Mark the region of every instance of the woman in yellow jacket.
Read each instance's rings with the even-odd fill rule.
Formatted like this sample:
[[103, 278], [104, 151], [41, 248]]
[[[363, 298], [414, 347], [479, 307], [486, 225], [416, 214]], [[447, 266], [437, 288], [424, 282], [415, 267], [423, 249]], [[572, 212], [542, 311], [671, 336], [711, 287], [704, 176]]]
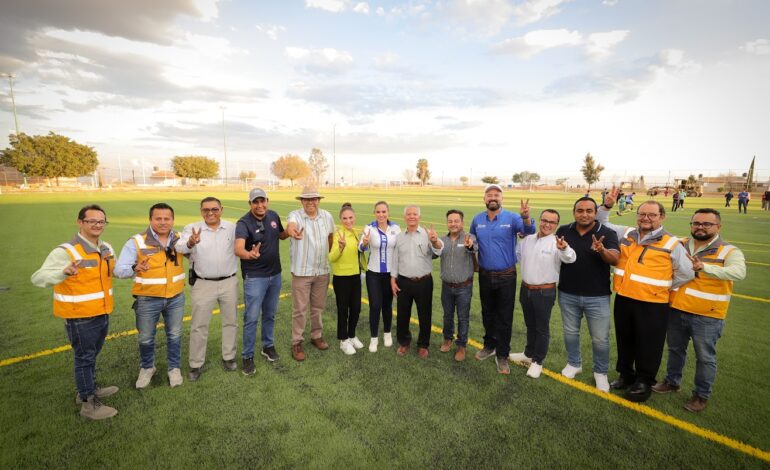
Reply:
[[361, 309], [361, 272], [363, 272], [358, 249], [357, 248], [360, 236], [360, 232], [354, 228], [355, 220], [355, 213], [350, 203], [344, 203], [341, 208], [339, 217], [343, 227], [335, 233], [329, 256], [333, 277], [332, 283], [335, 295], [338, 315], [337, 330], [337, 337], [340, 341], [340, 348], [347, 355], [355, 354], [356, 349], [363, 348], [363, 344], [356, 336], [355, 332]]

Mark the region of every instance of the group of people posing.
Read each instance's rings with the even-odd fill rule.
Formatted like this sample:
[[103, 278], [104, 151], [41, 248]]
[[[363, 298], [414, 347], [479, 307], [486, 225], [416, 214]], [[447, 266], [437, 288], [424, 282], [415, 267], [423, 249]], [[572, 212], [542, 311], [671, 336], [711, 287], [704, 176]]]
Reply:
[[[261, 188], [249, 191], [249, 211], [235, 223], [222, 219], [224, 209], [219, 199], [209, 196], [200, 202], [201, 220], [174, 232], [174, 208], [160, 202], [149, 209], [149, 227], [126, 242], [119, 257], [101, 237], [108, 222], [105, 210], [96, 204], [83, 207], [78, 214], [76, 237], [54, 249], [31, 279], [39, 287], [53, 286], [53, 313], [64, 320], [74, 354], [76, 400], [85, 419], [105, 419], [118, 412], [100, 401], [118, 391], [117, 386], [97, 386], [95, 361], [104, 343], [113, 306], [112, 278], [132, 278], [140, 363], [136, 389], [147, 388], [155, 374], [155, 335], [161, 317], [167, 337], [167, 373], [170, 387], [182, 385], [181, 350], [185, 279], [189, 283], [192, 308], [187, 379], [199, 381], [204, 369], [208, 332], [213, 309], [218, 303], [222, 319], [222, 367], [236, 372], [238, 280], [237, 273], [240, 262], [245, 306], [242, 334], [241, 370], [246, 376], [256, 374], [257, 326], [262, 321], [260, 353], [269, 363], [279, 360], [273, 333], [281, 286], [280, 240], [290, 239], [292, 316], [290, 353], [295, 361], [305, 361], [305, 326], [310, 316], [309, 344], [321, 351], [330, 348], [323, 336], [323, 315], [330, 277], [337, 305], [337, 338], [343, 354], [352, 355], [366, 347], [356, 333], [362, 304], [362, 284], [366, 284], [369, 307], [369, 352], [378, 352], [382, 319], [382, 346], [393, 347], [392, 304], [396, 298], [396, 355], [408, 355], [412, 345], [410, 326], [412, 307], [416, 306], [419, 327], [415, 350], [420, 358], [429, 357], [433, 303], [433, 260], [439, 257], [443, 324], [442, 354], [454, 350], [455, 361], [465, 361], [475, 272], [478, 278], [484, 345], [474, 356], [479, 361], [494, 357], [498, 373], [510, 374], [510, 361], [526, 365], [528, 377], [540, 377], [549, 347], [551, 310], [558, 298], [568, 362], [560, 373], [572, 379], [582, 372], [579, 331], [584, 316], [591, 336], [594, 381], [598, 390], [622, 389], [629, 400], [643, 403], [653, 392], [666, 393], [679, 391], [689, 340], [694, 342], [697, 364], [693, 394], [684, 407], [695, 412], [704, 410], [716, 375], [716, 345], [729, 304], [733, 281], [746, 277], [742, 251], [720, 239], [721, 217], [715, 209], [699, 209], [692, 215], [690, 238], [678, 239], [663, 228], [665, 209], [658, 201], [647, 201], [638, 206], [636, 227], [613, 226], [607, 219], [619, 193], [611, 190], [600, 205], [586, 195], [573, 204], [574, 221], [560, 226], [560, 212], [547, 208], [539, 214], [539, 225], [531, 218], [529, 202], [521, 200], [518, 214], [503, 208], [503, 187], [492, 183], [483, 191], [486, 210], [474, 216], [466, 233], [462, 210], [447, 210], [445, 236], [422, 224], [419, 206], [405, 206], [403, 228], [390, 219], [390, 207], [384, 200], [374, 204], [374, 220], [359, 230], [354, 208], [346, 203], [340, 208], [338, 227], [330, 213], [319, 207], [323, 195], [308, 187], [297, 197], [302, 207], [289, 213], [284, 226], [280, 216], [269, 208], [269, 195]], [[524, 351], [510, 353], [517, 277], [521, 275], [519, 298], [527, 331]], [[609, 383], [611, 267], [617, 352], [617, 379]], [[669, 355], [665, 380], [655, 382], [667, 338]], [[183, 257], [189, 258], [189, 270], [184, 269]]]

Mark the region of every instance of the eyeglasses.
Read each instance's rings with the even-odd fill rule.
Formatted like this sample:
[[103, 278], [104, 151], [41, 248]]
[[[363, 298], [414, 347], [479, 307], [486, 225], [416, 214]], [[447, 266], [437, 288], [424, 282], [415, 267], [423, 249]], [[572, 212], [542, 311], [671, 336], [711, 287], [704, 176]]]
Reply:
[[543, 224], [547, 224], [554, 225], [558, 224], [558, 221], [554, 221], [545, 219], [540, 219], [540, 223]]
[[660, 216], [660, 214], [658, 213], [637, 213], [637, 218], [642, 219], [646, 218], [650, 219], [654, 219]]
[[90, 226], [96, 226], [96, 227], [109, 225], [107, 224], [110, 223], [105, 220], [104, 220], [83, 219], [82, 222]]
[[206, 213], [211, 213], [215, 214], [220, 212], [221, 210], [221, 208], [217, 207], [213, 208], [201, 208], [201, 212]]
[[691, 222], [690, 225], [694, 228], [700, 228], [700, 227], [708, 229], [720, 224], [715, 223], [705, 222]]

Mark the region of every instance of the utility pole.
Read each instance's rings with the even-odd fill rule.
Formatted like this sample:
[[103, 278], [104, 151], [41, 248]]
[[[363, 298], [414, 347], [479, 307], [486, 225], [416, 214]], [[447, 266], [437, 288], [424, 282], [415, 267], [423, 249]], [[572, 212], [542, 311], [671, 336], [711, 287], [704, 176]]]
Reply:
[[336, 188], [336, 123], [334, 123], [333, 126], [333, 188], [337, 189]]
[[16, 136], [18, 140], [19, 134], [19, 127], [16, 109], [15, 101], [15, 97], [13, 87], [13, 79], [15, 78], [15, 74], [1, 73], [0, 72], [0, 76], [8, 78], [9, 83], [10, 87], [10, 93], [12, 101], [12, 110], [14, 118], [15, 124]]
[[224, 114], [225, 110], [225, 106], [220, 106], [222, 113], [222, 122], [223, 142], [224, 164], [224, 183], [227, 187], [228, 179], [228, 175], [227, 154], [226, 143], [225, 120], [225, 116]]

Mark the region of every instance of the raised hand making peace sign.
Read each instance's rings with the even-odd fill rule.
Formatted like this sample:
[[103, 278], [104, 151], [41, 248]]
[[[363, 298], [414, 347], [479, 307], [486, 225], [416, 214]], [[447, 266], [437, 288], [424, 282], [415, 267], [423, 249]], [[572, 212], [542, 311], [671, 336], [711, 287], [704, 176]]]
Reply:
[[595, 235], [592, 234], [592, 244], [591, 249], [596, 252], [602, 252], [604, 249], [603, 241], [605, 236], [601, 236], [598, 240]]
[[520, 208], [520, 214], [523, 219], [528, 219], [530, 216], [530, 212], [529, 199], [523, 200], [525, 199], [521, 199]]
[[338, 243], [340, 251], [344, 250], [346, 246], [346, 242], [345, 235], [344, 231], [340, 230], [338, 233]]
[[68, 276], [70, 276], [74, 275], [78, 273], [78, 268], [80, 267], [82, 260], [75, 260], [63, 269], [63, 273]]
[[199, 228], [196, 233], [195, 228], [192, 228], [192, 233], [188, 239], [187, 244], [187, 248], [192, 248], [199, 243], [200, 243], [200, 236], [202, 229]]
[[556, 247], [560, 250], [564, 250], [569, 246], [567, 242], [565, 241], [564, 236], [560, 237], [556, 237]]

